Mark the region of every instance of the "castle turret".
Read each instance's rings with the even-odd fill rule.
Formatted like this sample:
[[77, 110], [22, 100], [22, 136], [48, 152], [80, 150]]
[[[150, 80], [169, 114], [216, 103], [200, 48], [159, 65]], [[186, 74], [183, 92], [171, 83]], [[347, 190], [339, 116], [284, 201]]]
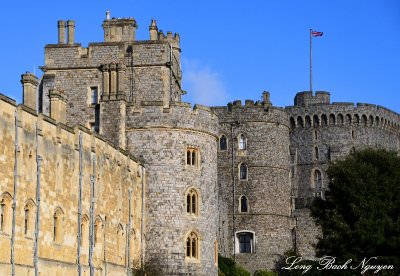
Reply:
[[25, 74], [21, 75], [21, 82], [23, 86], [23, 104], [29, 107], [34, 110], [36, 110], [37, 102], [37, 98], [36, 91], [38, 83], [38, 79], [34, 74], [27, 72]]
[[150, 40], [152, 40], [153, 41], [158, 39], [158, 28], [156, 24], [156, 20], [154, 19], [152, 19], [151, 24], [149, 27], [150, 35]]
[[102, 26], [104, 30], [104, 42], [131, 42], [135, 40], [135, 34], [137, 27], [136, 20], [132, 18], [114, 18], [110, 19], [110, 14], [107, 10], [106, 18], [103, 22]]

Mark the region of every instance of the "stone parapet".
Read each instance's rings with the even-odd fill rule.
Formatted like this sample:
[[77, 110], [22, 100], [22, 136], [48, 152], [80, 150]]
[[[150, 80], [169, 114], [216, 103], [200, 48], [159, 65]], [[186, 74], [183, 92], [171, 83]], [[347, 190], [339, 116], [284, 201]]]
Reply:
[[175, 102], [170, 103], [169, 108], [165, 108], [162, 102], [153, 101], [151, 102], [147, 101], [141, 103], [140, 109], [137, 109], [133, 106], [127, 106], [127, 119], [126, 128], [128, 132], [132, 130], [151, 128], [167, 128], [185, 130], [205, 133], [210, 135], [217, 139], [218, 135], [218, 118], [210, 108], [200, 105], [196, 105], [192, 108], [189, 103]]

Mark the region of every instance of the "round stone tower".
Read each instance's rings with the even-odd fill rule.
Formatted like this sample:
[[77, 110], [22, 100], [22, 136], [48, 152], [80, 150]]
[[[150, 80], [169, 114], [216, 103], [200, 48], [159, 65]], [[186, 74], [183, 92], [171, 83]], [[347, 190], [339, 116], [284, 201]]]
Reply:
[[330, 103], [330, 93], [317, 91], [314, 96], [311, 92], [301, 92], [296, 95], [293, 106], [286, 108], [290, 117], [291, 134], [290, 139], [293, 168], [292, 180], [296, 189], [296, 207], [301, 208], [307, 206], [315, 196], [323, 197], [328, 185], [328, 178], [326, 171], [330, 162], [344, 157], [352, 151], [366, 147], [383, 148], [400, 152], [400, 115], [383, 107], [370, 104], [342, 102]]
[[179, 102], [171, 102], [167, 109], [162, 102], [152, 102], [142, 102], [140, 110], [128, 110], [127, 127], [127, 149], [143, 159], [146, 165], [147, 173], [147, 181], [145, 205], [146, 243], [145, 247], [146, 270], [161, 275], [177, 275], [181, 273], [193, 273], [190, 275], [217, 275], [217, 262], [215, 258], [217, 245], [218, 220], [217, 163], [217, 142], [218, 124], [217, 118], [209, 108], [197, 105], [192, 109], [190, 104]]
[[255, 103], [248, 99], [243, 106], [240, 101], [235, 101], [226, 107], [217, 107], [213, 108], [220, 121], [220, 139], [218, 154], [218, 178], [221, 194], [221, 209], [220, 230], [221, 253], [233, 257], [249, 270], [253, 272], [260, 269], [273, 268], [278, 257], [293, 247], [292, 231], [294, 227], [294, 222], [292, 217], [289, 153], [289, 133], [288, 118], [286, 112], [280, 108], [273, 107], [269, 101], [269, 93], [265, 92], [263, 96], [263, 101]]

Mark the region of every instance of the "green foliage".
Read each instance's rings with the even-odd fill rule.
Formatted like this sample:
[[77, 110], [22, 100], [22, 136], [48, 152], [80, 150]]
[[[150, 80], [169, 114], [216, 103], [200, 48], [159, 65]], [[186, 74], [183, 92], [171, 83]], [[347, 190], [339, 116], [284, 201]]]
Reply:
[[379, 257], [373, 264], [382, 264], [393, 265], [398, 268], [400, 264], [399, 254], [400, 250], [400, 157], [394, 152], [378, 149], [368, 149], [353, 152], [344, 160], [336, 162], [329, 167], [328, 174], [330, 180], [329, 191], [326, 195], [326, 200], [315, 199], [311, 207], [312, 215], [322, 228], [323, 236], [317, 246], [317, 255], [322, 256], [334, 256], [341, 262], [351, 259], [355, 262], [360, 262], [366, 257]]
[[250, 276], [251, 274], [242, 267], [237, 264], [236, 264], [234, 260], [230, 258], [226, 258], [220, 255], [219, 254], [218, 259], [219, 273], [223, 273], [218, 275], [233, 276]]
[[273, 272], [265, 270], [260, 270], [256, 271], [253, 275], [254, 276], [277, 276], [279, 275], [275, 272]]

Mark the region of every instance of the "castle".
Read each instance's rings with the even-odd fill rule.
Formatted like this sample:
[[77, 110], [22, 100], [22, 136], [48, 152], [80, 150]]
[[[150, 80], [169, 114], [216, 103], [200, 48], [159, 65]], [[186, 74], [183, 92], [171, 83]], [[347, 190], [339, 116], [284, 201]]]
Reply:
[[180, 55], [180, 35], [159, 31], [155, 20], [151, 20], [149, 40], [135, 41], [136, 21], [132, 18], [111, 18], [108, 14], [103, 22], [104, 42], [90, 43], [86, 49], [74, 41], [75, 21], [58, 21], [58, 43], [45, 45], [45, 64], [41, 67], [44, 74], [40, 80], [31, 73], [22, 74], [23, 104], [18, 105], [6, 96], [0, 95], [0, 199], [1, 203], [0, 238], [0, 275], [129, 275], [132, 268], [144, 267], [156, 275], [218, 275], [218, 254], [233, 257], [250, 271], [273, 268], [276, 260], [287, 251], [294, 249], [301, 255], [312, 258], [318, 230], [309, 216], [307, 206], [315, 196], [324, 197], [328, 182], [326, 172], [329, 162], [346, 156], [350, 151], [365, 147], [381, 147], [400, 152], [400, 115], [383, 107], [369, 104], [331, 103], [328, 92], [303, 92], [296, 95], [293, 106], [282, 108], [273, 106], [266, 91], [260, 101], [235, 101], [225, 106], [209, 107], [182, 102]]

